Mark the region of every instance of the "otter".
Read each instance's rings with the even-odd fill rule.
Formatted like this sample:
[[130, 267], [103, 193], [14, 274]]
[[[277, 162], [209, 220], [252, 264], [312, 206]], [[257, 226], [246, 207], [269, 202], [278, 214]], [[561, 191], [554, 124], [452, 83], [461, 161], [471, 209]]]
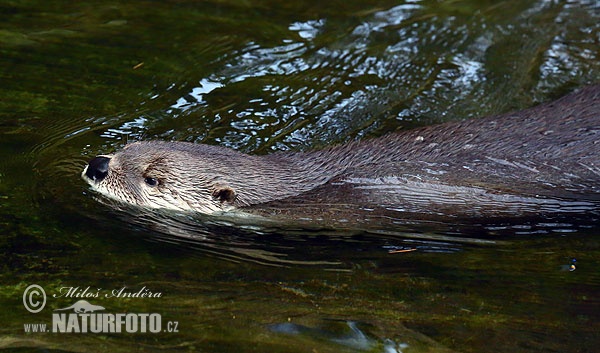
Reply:
[[114, 155], [101, 155], [92, 159], [81, 175], [96, 191], [111, 198], [141, 207], [191, 211], [209, 214], [237, 211], [273, 215], [322, 218], [335, 213], [338, 219], [369, 219], [371, 214], [404, 214], [408, 219], [431, 218], [457, 218], [520, 217], [553, 214], [598, 212], [600, 203], [600, 84], [579, 90], [555, 101], [517, 112], [483, 118], [451, 122], [388, 134], [383, 136], [307, 152], [280, 152], [267, 155], [249, 155], [224, 147], [183, 142], [141, 141], [128, 144]]

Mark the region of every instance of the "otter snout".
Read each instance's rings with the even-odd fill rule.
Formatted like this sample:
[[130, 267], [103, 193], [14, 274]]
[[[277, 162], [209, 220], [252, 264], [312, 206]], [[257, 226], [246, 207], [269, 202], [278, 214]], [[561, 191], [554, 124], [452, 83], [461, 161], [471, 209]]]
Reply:
[[102, 156], [98, 156], [89, 161], [88, 165], [86, 168], [84, 173], [86, 177], [95, 182], [99, 182], [103, 180], [108, 174], [108, 167], [110, 160], [110, 158]]

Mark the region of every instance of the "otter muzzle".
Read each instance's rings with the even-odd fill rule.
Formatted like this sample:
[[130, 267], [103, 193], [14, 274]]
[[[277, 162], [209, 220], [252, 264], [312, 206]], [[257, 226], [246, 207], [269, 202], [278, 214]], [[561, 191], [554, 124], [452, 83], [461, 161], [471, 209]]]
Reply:
[[95, 182], [99, 182], [103, 180], [107, 176], [108, 172], [108, 167], [110, 159], [111, 158], [100, 156], [96, 157], [89, 161], [88, 165], [84, 173], [86, 177]]

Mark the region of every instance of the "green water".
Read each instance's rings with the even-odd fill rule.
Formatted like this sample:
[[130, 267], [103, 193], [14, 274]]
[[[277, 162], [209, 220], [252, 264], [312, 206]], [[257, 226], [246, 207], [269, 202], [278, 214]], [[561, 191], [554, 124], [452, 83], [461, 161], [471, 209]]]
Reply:
[[[421, 229], [415, 235], [410, 228], [394, 229], [398, 236], [296, 229], [263, 233], [247, 227], [228, 227], [181, 215], [175, 219], [116, 210], [98, 201], [78, 176], [87, 160], [100, 153], [111, 153], [128, 141], [140, 139], [182, 140], [227, 146], [250, 153], [308, 149], [437, 122], [488, 115], [526, 107], [549, 100], [577, 88], [600, 81], [600, 7], [596, 1], [301, 1], [219, 1], [126, 2], [6, 1], [0, 4], [0, 253], [0, 347], [5, 350], [36, 351], [369, 352], [595, 352], [600, 344], [600, 237], [596, 221], [556, 220], [561, 224], [502, 225], [502, 231], [446, 229], [443, 237]], [[72, 305], [79, 297], [53, 297], [70, 287], [100, 295], [86, 300], [110, 313], [159, 313], [166, 324], [177, 321], [177, 332], [142, 333], [25, 333], [25, 324], [51, 323], [54, 310]], [[30, 284], [42, 285], [48, 297], [45, 309], [31, 314], [23, 305], [23, 293]], [[125, 286], [130, 293], [145, 289], [162, 295], [158, 298], [104, 297]]]

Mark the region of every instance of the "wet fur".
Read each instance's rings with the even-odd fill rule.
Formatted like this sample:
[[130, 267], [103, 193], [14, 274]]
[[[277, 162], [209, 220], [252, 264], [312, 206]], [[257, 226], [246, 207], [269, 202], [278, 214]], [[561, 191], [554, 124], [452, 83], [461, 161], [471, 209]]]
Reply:
[[[305, 205], [337, 205], [346, 210], [368, 207], [418, 214], [423, 213], [446, 216], [520, 216], [526, 214], [586, 211], [597, 208], [600, 201], [600, 86], [591, 86], [556, 101], [518, 112], [491, 117], [441, 124], [305, 153], [277, 153], [265, 156], [248, 155], [223, 147], [177, 142], [147, 141], [130, 144], [111, 158], [108, 177], [100, 183], [89, 182], [101, 193], [123, 201], [145, 207], [182, 209], [210, 213], [234, 208], [265, 209], [274, 205], [280, 209], [295, 210]], [[153, 189], [143, 183], [146, 177], [156, 178], [160, 184]]]

